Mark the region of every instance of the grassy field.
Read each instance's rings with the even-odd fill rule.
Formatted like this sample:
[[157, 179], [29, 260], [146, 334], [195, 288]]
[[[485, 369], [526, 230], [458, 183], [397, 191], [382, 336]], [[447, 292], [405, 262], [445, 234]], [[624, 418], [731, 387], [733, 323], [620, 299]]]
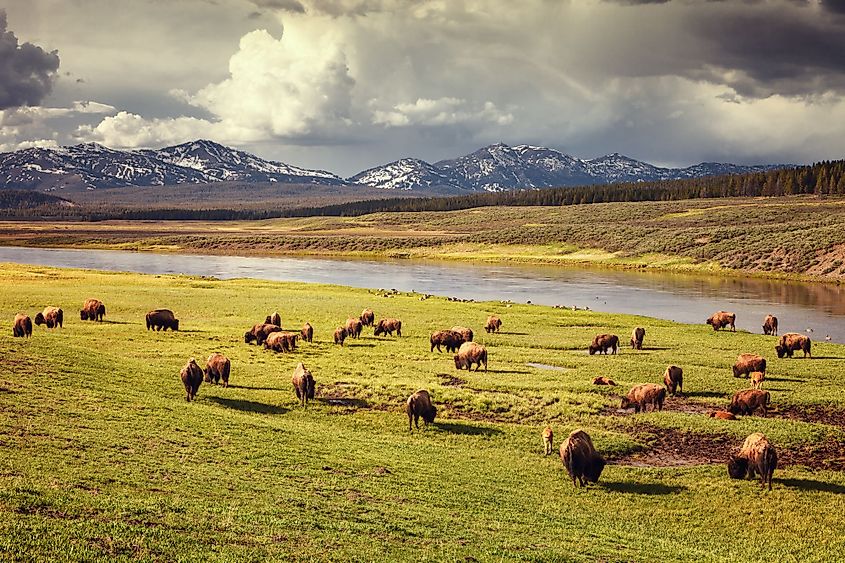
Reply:
[[320, 217], [243, 222], [114, 222], [92, 223], [0, 222], [0, 245], [61, 246], [211, 253], [277, 255], [284, 254], [436, 259], [545, 264], [582, 264], [608, 267], [769, 276], [830, 281], [845, 280], [845, 199], [783, 196], [776, 198], [700, 200], [603, 204], [556, 207], [492, 207], [453, 212], [385, 213], [346, 218]]
[[[0, 264], [0, 316], [10, 321], [19, 310], [32, 316], [46, 304], [64, 307], [64, 329], [36, 327], [32, 339], [15, 339], [4, 329], [0, 344], [0, 560], [94, 560], [225, 561], [292, 560], [831, 561], [845, 554], [845, 390], [845, 346], [816, 342], [813, 359], [777, 360], [773, 338], [645, 318], [502, 303], [457, 303], [414, 295], [380, 296], [367, 290], [303, 284], [105, 273]], [[768, 388], [777, 411], [768, 418], [748, 417], [731, 423], [706, 417], [748, 381], [733, 378], [730, 368], [738, 352], [760, 352], [770, 360]], [[550, 423], [558, 444], [572, 429], [584, 428], [611, 462], [597, 485], [574, 490], [556, 456], [543, 457], [540, 431]], [[761, 491], [757, 482], [728, 480], [723, 461], [753, 430], [767, 433], [782, 458], [771, 492]], [[669, 362], [684, 367], [686, 397], [669, 399], [664, 412], [635, 415], [618, 411], [618, 395], [637, 382], [657, 382]], [[457, 372], [448, 353], [429, 352], [428, 333], [460, 323], [470, 326], [489, 351], [489, 372]], [[315, 341], [290, 354], [277, 354], [243, 343], [243, 331], [275, 309], [281, 312], [284, 326], [296, 329], [306, 320], [315, 325]], [[196, 402], [186, 403], [178, 372], [190, 356], [201, 361], [216, 350], [232, 358], [231, 387], [202, 384]], [[329, 343], [333, 329], [366, 306], [403, 320], [403, 338], [375, 338], [371, 330], [342, 348]], [[429, 389], [440, 412], [433, 426], [409, 434], [403, 400], [419, 387]], [[588, 356], [585, 348], [596, 332], [614, 332], [625, 342], [636, 325], [647, 327], [644, 351], [623, 348], [617, 356]], [[297, 404], [289, 379], [299, 360], [311, 368], [317, 381], [317, 400], [304, 409]], [[142, 324], [146, 310], [169, 306], [181, 320], [181, 332], [147, 332]], [[106, 323], [78, 321], [82, 300], [93, 295], [107, 303]], [[491, 312], [503, 318], [502, 334], [487, 335], [481, 325]], [[589, 381], [598, 374], [612, 377], [621, 387], [595, 387]]]

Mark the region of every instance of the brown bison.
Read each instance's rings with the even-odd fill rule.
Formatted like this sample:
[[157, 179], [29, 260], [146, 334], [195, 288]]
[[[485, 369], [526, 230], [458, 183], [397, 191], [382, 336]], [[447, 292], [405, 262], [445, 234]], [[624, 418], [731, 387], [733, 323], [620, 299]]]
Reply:
[[253, 326], [249, 331], [245, 332], [244, 337], [245, 343], [255, 342], [258, 346], [264, 344], [269, 335], [276, 332], [280, 332], [283, 330], [278, 325], [267, 323], [260, 323]]
[[608, 350], [612, 350], [613, 355], [617, 353], [619, 340], [617, 335], [603, 334], [596, 336], [590, 345], [588, 350], [590, 355], [593, 355], [597, 353], [607, 354]]
[[560, 455], [562, 463], [572, 480], [574, 486], [584, 486], [590, 482], [597, 483], [606, 463], [606, 461], [596, 451], [589, 435], [581, 429], [572, 432], [560, 447]]
[[296, 395], [302, 406], [306, 406], [308, 401], [314, 398], [315, 386], [315, 382], [311, 372], [306, 368], [302, 362], [298, 362], [292, 377], [292, 382]]
[[633, 330], [630, 342], [632, 349], [641, 350], [642, 348], [643, 342], [645, 335], [645, 329], [641, 327], [637, 327]]
[[752, 385], [752, 388], [757, 389], [762, 389], [765, 378], [765, 373], [756, 371], [750, 373], [750, 377]]
[[357, 318], [348, 318], [345, 326], [347, 333], [347, 337], [356, 339], [359, 338], [362, 331], [363, 325], [362, 321]]
[[735, 313], [719, 311], [706, 320], [706, 324], [711, 325], [714, 331], [730, 326], [731, 330], [735, 333], [735, 323], [736, 317]]
[[32, 334], [32, 319], [27, 315], [18, 313], [14, 318], [13, 331], [13, 337], [30, 337]]
[[61, 308], [49, 306], [41, 312], [36, 314], [34, 321], [36, 325], [45, 324], [47, 328], [51, 329], [57, 327], [63, 327], [63, 312]]
[[461, 326], [454, 326], [449, 330], [451, 330], [460, 334], [464, 342], [471, 342], [474, 338], [474, 334], [472, 330], [468, 328]]
[[310, 323], [306, 322], [303, 326], [301, 330], [301, 335], [303, 342], [307, 342], [311, 343], [313, 340], [313, 333], [314, 331], [312, 326]]
[[169, 329], [173, 331], [179, 331], [179, 321], [175, 317], [172, 311], [167, 309], [156, 309], [146, 314], [146, 324], [147, 330], [153, 329], [157, 331]]
[[767, 315], [764, 320], [762, 327], [765, 335], [777, 335], [778, 331], [778, 318], [772, 315]]
[[717, 411], [713, 411], [709, 413], [709, 418], [715, 418], [725, 420], [737, 420], [735, 415], [731, 413], [726, 411], [719, 410]]
[[201, 383], [203, 380], [203, 371], [192, 357], [183, 368], [180, 373], [180, 377], [186, 391], [186, 401], [189, 402], [195, 398]]
[[204, 373], [204, 382], [218, 384], [222, 380], [223, 387], [228, 387], [231, 365], [230, 360], [225, 356], [219, 353], [214, 353], [208, 357]]
[[543, 442], [545, 455], [550, 455], [553, 450], [553, 432], [551, 427], [548, 426], [543, 429], [542, 436]]
[[81, 320], [102, 321], [106, 311], [105, 305], [97, 299], [90, 298], [85, 301], [81, 310], [80, 311], [80, 316]]
[[756, 410], [761, 410], [765, 418], [771, 400], [769, 392], [757, 389], [746, 389], [736, 392], [733, 396], [728, 411], [736, 415], [753, 415]]
[[666, 389], [662, 386], [651, 383], [645, 383], [633, 387], [626, 396], [621, 399], [621, 409], [634, 408], [635, 413], [644, 412], [649, 404], [652, 406], [652, 411], [657, 410], [662, 410], [666, 395]]
[[367, 308], [362, 311], [362, 312], [359, 318], [363, 325], [369, 327], [374, 325], [375, 319], [374, 313], [371, 309]]
[[672, 395], [682, 394], [683, 380], [683, 369], [674, 365], [670, 365], [665, 370], [663, 378], [664, 384], [668, 393]]
[[768, 483], [768, 489], [772, 490], [772, 477], [777, 465], [777, 452], [763, 433], [753, 433], [747, 437], [739, 453], [730, 457], [727, 467], [729, 476], [733, 479], [741, 479], [746, 478], [753, 479], [757, 472], [760, 476], [761, 487], [765, 488]]
[[496, 316], [492, 315], [488, 317], [485, 325], [485, 329], [487, 333], [498, 332], [502, 324], [501, 319]]
[[775, 348], [779, 358], [787, 357], [792, 358], [795, 351], [799, 350], [803, 351], [805, 359], [808, 355], [812, 358], [811, 349], [812, 342], [809, 337], [798, 333], [786, 333], [780, 337], [780, 342]]
[[407, 399], [406, 408], [406, 412], [408, 416], [409, 424], [409, 433], [415, 425], [419, 430], [418, 421], [420, 417], [424, 420], [425, 425], [432, 424], [436, 416], [437, 411], [436, 407], [432, 404], [430, 394], [425, 390], [418, 390]]
[[277, 331], [269, 334], [264, 342], [264, 348], [272, 350], [276, 352], [291, 352], [295, 350], [296, 346], [296, 341], [299, 336], [298, 334], [282, 331]]
[[379, 320], [374, 329], [374, 335], [378, 336], [382, 334], [386, 334], [392, 336], [394, 331], [398, 334], [396, 335], [402, 337], [401, 330], [402, 324], [401, 320], [393, 318]]
[[615, 386], [617, 385], [615, 381], [611, 379], [604, 376], [598, 376], [592, 379], [592, 383], [595, 385], [600, 385]]
[[279, 313], [276, 310], [273, 314], [266, 316], [264, 323], [267, 324], [272, 324], [281, 327], [282, 325], [282, 321]]
[[431, 351], [433, 351], [436, 346], [438, 352], [441, 352], [441, 345], [446, 347], [447, 352], [457, 352], [458, 349], [464, 342], [463, 336], [458, 332], [450, 330], [440, 330], [431, 334], [430, 339]]
[[739, 355], [732, 369], [734, 377], [747, 376], [752, 372], [757, 371], [762, 372], [766, 372], [766, 359], [759, 355], [750, 353], [744, 353]]
[[338, 327], [334, 332], [334, 343], [343, 346], [344, 341], [347, 336], [347, 332], [345, 327]]
[[454, 358], [456, 370], [465, 369], [471, 372], [473, 364], [477, 364], [475, 371], [478, 371], [483, 363], [486, 373], [488, 360], [487, 355], [487, 350], [482, 346], [473, 342], [468, 342], [462, 344]]

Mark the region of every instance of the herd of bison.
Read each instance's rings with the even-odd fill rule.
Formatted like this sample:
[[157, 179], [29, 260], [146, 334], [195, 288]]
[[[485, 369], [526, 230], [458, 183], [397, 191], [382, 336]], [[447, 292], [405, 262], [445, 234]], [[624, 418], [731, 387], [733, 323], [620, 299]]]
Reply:
[[[712, 411], [710, 417], [732, 420], [738, 415], [752, 415], [759, 411], [765, 417], [770, 404], [770, 393], [762, 389], [766, 371], [766, 360], [761, 355], [744, 353], [739, 355], [732, 369], [734, 377], [748, 377], [752, 387], [735, 393], [726, 411]], [[777, 452], [763, 433], [752, 433], [745, 441], [738, 453], [730, 457], [727, 470], [731, 478], [739, 479], [759, 474], [761, 486], [771, 488], [772, 475], [777, 465]], [[596, 450], [589, 435], [581, 429], [571, 432], [560, 448], [560, 457], [575, 486], [598, 481], [606, 461]], [[488, 360], [487, 349], [473, 341], [474, 335], [470, 328], [455, 325], [452, 329], [435, 331], [430, 337], [431, 351], [445, 349], [453, 355], [456, 369], [479, 370], [483, 364], [486, 373]], [[633, 408], [635, 412], [662, 409], [667, 394], [675, 395], [683, 392], [683, 368], [671, 364], [664, 370], [663, 385], [648, 383], [635, 385], [621, 401], [621, 409]], [[312, 343], [314, 328], [307, 322], [298, 333], [283, 330], [279, 313], [275, 312], [243, 334], [245, 343], [254, 343], [277, 352], [293, 352], [299, 340]], [[228, 386], [231, 369], [231, 361], [220, 353], [213, 353], [207, 360], [204, 369], [192, 357], [179, 373], [189, 402], [194, 399], [203, 381]], [[394, 318], [385, 318], [376, 322], [374, 312], [368, 307], [356, 318], [350, 318], [333, 332], [333, 343], [342, 346], [347, 338], [358, 339], [365, 327], [372, 327], [374, 335], [402, 336], [402, 321]], [[421, 417], [426, 425], [434, 421], [437, 411], [428, 390], [418, 390], [407, 399], [406, 409], [410, 432]], [[779, 358], [790, 357], [798, 350], [811, 357], [811, 339], [799, 333], [781, 334], [775, 349]], [[303, 406], [314, 397], [315, 382], [312, 374], [301, 361], [294, 370], [292, 381], [296, 396]], [[179, 331], [179, 321], [170, 309], [158, 309], [148, 312], [145, 319], [147, 330]], [[596, 335], [588, 348], [589, 355], [616, 353], [619, 347], [619, 336], [610, 334]], [[51, 329], [64, 326], [62, 308], [50, 306], [35, 315], [34, 323]], [[97, 299], [87, 299], [80, 311], [81, 320], [102, 321], [106, 313], [105, 305]], [[720, 310], [705, 321], [715, 330], [729, 328], [735, 332], [736, 314]], [[30, 337], [33, 330], [33, 320], [26, 314], [16, 314], [12, 333], [16, 337]], [[633, 349], [642, 349], [646, 331], [641, 326], [632, 330], [630, 344]], [[769, 314], [763, 322], [763, 334], [778, 336], [778, 319]], [[547, 426], [542, 434], [545, 455], [553, 451], [553, 430]], [[488, 333], [497, 333], [502, 325], [501, 319], [490, 315], [484, 327]], [[614, 381], [605, 377], [595, 377], [592, 382], [597, 385], [617, 385]]]

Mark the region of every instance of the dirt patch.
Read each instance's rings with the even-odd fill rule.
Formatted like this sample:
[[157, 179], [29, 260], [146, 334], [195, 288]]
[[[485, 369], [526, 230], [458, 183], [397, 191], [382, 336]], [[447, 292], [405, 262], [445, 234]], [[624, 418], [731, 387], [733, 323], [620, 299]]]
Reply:
[[[683, 396], [668, 396], [663, 406], [663, 411], [676, 412], [680, 412], [688, 414], [706, 415], [715, 410], [721, 410], [722, 407], [714, 403], [704, 403], [690, 400]], [[618, 407], [621, 396], [617, 397], [613, 397], [614, 405], [606, 406], [601, 410], [600, 414], [607, 416], [629, 416], [635, 414], [634, 409], [622, 409]], [[648, 412], [651, 412], [649, 405]]]
[[845, 471], [845, 441], [828, 440], [823, 442], [812, 444], [805, 444], [787, 449], [778, 447], [778, 466], [803, 465], [815, 469], [823, 469], [839, 471]]
[[339, 382], [335, 384], [323, 385], [318, 385], [316, 392], [316, 400], [322, 403], [334, 407], [339, 407], [331, 412], [334, 414], [350, 414], [361, 408], [369, 408], [369, 403], [363, 399], [355, 396], [356, 386], [343, 382]]
[[780, 407], [776, 410], [771, 411], [774, 416], [811, 423], [820, 423], [845, 428], [845, 409], [832, 405], [786, 405]]
[[645, 449], [609, 459], [609, 463], [639, 467], [666, 467], [689, 466], [727, 462], [728, 456], [736, 440], [728, 436], [720, 434], [710, 435], [686, 432], [649, 425], [643, 425], [632, 432], [633, 437], [638, 441], [647, 445]]
[[449, 374], [437, 374], [437, 378], [441, 379], [440, 384], [442, 386], [459, 386], [466, 385], [467, 381]]

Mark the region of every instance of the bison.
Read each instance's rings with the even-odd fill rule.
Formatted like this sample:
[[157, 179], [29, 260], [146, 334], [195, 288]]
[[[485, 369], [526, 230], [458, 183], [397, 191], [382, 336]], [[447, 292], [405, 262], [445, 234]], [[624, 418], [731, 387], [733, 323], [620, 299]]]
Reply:
[[598, 376], [592, 379], [592, 383], [595, 385], [600, 385], [615, 386], [617, 385], [615, 381], [611, 379], [604, 376]]
[[766, 372], [766, 359], [759, 355], [748, 353], [744, 353], [739, 355], [732, 369], [734, 377], [747, 376], [752, 372], [757, 371], [762, 372]]
[[449, 330], [440, 330], [431, 334], [430, 341], [431, 351], [433, 351], [436, 346], [438, 352], [441, 352], [441, 345], [446, 347], [447, 352], [457, 352], [458, 348], [465, 342], [461, 334], [455, 331]]
[[81, 320], [102, 321], [106, 311], [105, 305], [97, 299], [90, 298], [85, 301], [81, 310], [80, 311], [80, 316]]
[[27, 315], [18, 313], [14, 318], [13, 331], [13, 337], [30, 337], [32, 334], [32, 319]]
[[334, 343], [343, 346], [344, 341], [347, 336], [347, 331], [345, 327], [338, 327], [334, 332]]
[[315, 382], [311, 372], [306, 368], [302, 362], [298, 362], [292, 377], [292, 382], [296, 395], [302, 406], [306, 406], [308, 401], [314, 399], [315, 387]]
[[550, 455], [553, 450], [553, 432], [551, 427], [548, 426], [543, 429], [542, 436], [543, 442], [545, 455]]
[[196, 362], [194, 358], [191, 358], [183, 368], [180, 373], [180, 377], [186, 391], [186, 401], [189, 402], [194, 399], [203, 380], [203, 372], [200, 367]]
[[733, 479], [739, 479], [746, 478], [753, 479], [757, 472], [760, 476], [761, 487], [765, 488], [768, 484], [768, 489], [772, 491], [772, 477], [777, 465], [777, 454], [774, 447], [763, 433], [753, 433], [746, 438], [739, 453], [730, 457], [727, 466], [729, 476]]
[[468, 328], [461, 326], [454, 326], [449, 330], [451, 330], [460, 334], [464, 342], [471, 342], [474, 338], [474, 334], [472, 330]]
[[757, 389], [762, 389], [765, 378], [765, 373], [763, 372], [755, 371], [750, 373], [750, 377], [752, 385], [752, 388]]
[[378, 336], [382, 334], [386, 334], [392, 336], [394, 331], [398, 334], [396, 335], [402, 337], [401, 330], [402, 324], [401, 320], [393, 318], [389, 318], [385, 319], [379, 320], [374, 329], [374, 335]]
[[314, 331], [312, 326], [310, 323], [306, 322], [303, 326], [300, 333], [302, 338], [303, 342], [307, 342], [311, 343], [313, 340], [313, 333]]
[[674, 396], [677, 393], [682, 395], [683, 379], [683, 369], [674, 365], [670, 365], [665, 370], [663, 378], [664, 384], [668, 393]]
[[728, 411], [736, 415], [753, 415], [755, 411], [761, 410], [765, 418], [771, 400], [769, 392], [757, 389], [746, 389], [736, 392], [733, 396]]
[[589, 435], [581, 429], [572, 432], [560, 447], [560, 455], [562, 463], [572, 480], [574, 486], [584, 486], [590, 482], [597, 483], [606, 462], [596, 451]]
[[222, 380], [223, 387], [228, 387], [231, 365], [230, 360], [225, 356], [219, 353], [214, 353], [208, 357], [204, 373], [204, 382], [218, 384]]
[[711, 325], [714, 331], [716, 331], [725, 327], [730, 326], [731, 330], [735, 333], [735, 323], [736, 317], [735, 313], [719, 311], [706, 320], [706, 324]]
[[418, 390], [407, 399], [406, 410], [409, 422], [409, 432], [413, 430], [413, 425], [419, 430], [418, 421], [421, 416], [424, 421], [425, 425], [433, 423], [437, 412], [436, 407], [432, 404], [430, 394], [425, 390]]
[[637, 327], [633, 330], [630, 342], [632, 349], [641, 350], [642, 348], [643, 342], [645, 335], [645, 329], [641, 327]]
[[764, 320], [762, 327], [764, 335], [772, 335], [776, 336], [778, 332], [778, 318], [772, 315], [767, 315]]
[[345, 326], [347, 333], [347, 337], [357, 339], [360, 335], [362, 331], [363, 325], [362, 321], [357, 318], [348, 318]]
[[726, 411], [719, 410], [717, 411], [712, 411], [708, 414], [710, 418], [715, 418], [725, 420], [737, 420], [735, 415], [731, 413]]
[[645, 412], [648, 405], [652, 405], [652, 411], [657, 410], [662, 410], [666, 395], [666, 389], [662, 386], [651, 383], [645, 383], [633, 387], [626, 396], [621, 399], [621, 409], [634, 408], [636, 414], [641, 411]]
[[63, 327], [63, 312], [61, 308], [49, 306], [41, 312], [36, 314], [34, 321], [36, 325], [45, 324], [47, 328], [51, 329], [57, 327]]
[[258, 346], [264, 344], [269, 335], [273, 333], [282, 331], [280, 326], [268, 323], [260, 323], [253, 326], [249, 331], [245, 332], [244, 337], [245, 343], [255, 342]]
[[608, 350], [612, 350], [613, 355], [617, 353], [619, 338], [615, 335], [606, 334], [596, 335], [588, 349], [590, 355], [594, 355], [596, 353], [607, 354]]
[[279, 313], [276, 310], [273, 314], [266, 316], [264, 323], [267, 324], [272, 324], [281, 327], [282, 325], [282, 321]]
[[487, 350], [482, 346], [473, 342], [468, 342], [462, 344], [454, 358], [455, 366], [458, 370], [463, 369], [472, 370], [473, 364], [477, 364], [475, 371], [478, 371], [483, 363], [486, 373], [487, 369]]
[[369, 327], [374, 325], [375, 319], [374, 313], [371, 309], [367, 308], [362, 311], [362, 312], [359, 318], [363, 325]]
[[298, 334], [282, 331], [276, 331], [269, 334], [264, 342], [265, 349], [269, 349], [278, 352], [292, 352], [296, 347], [296, 341], [299, 335]]
[[488, 317], [485, 325], [485, 329], [487, 333], [498, 332], [502, 324], [501, 319], [496, 316], [492, 315]]
[[781, 336], [779, 344], [775, 348], [779, 359], [786, 356], [792, 359], [794, 351], [801, 350], [804, 354], [805, 359], [808, 355], [812, 358], [811, 349], [812, 342], [808, 336], [797, 333], [787, 333]]
[[172, 311], [167, 309], [157, 309], [146, 313], [146, 324], [147, 330], [153, 329], [157, 331], [169, 329], [173, 331], [179, 331], [179, 321], [175, 317]]

